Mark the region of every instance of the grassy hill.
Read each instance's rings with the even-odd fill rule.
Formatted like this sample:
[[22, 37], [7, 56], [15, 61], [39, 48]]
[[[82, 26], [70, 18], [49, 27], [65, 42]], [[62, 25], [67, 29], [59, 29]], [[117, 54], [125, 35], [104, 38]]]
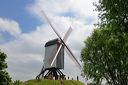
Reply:
[[[51, 80], [45, 79], [41, 80], [37, 80], [33, 79], [35, 80], [29, 80], [25, 82], [24, 82], [21, 84], [19, 85], [60, 85], [61, 81], [57, 80]], [[64, 85], [86, 85], [82, 83], [83, 82], [72, 80], [63, 80], [63, 85]], [[76, 83], [77, 83], [78, 84], [76, 84]]]

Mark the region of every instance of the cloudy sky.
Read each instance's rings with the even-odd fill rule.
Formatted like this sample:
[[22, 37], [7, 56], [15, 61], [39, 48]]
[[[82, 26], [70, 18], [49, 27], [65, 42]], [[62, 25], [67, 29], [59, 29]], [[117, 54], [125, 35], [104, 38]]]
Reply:
[[[0, 0], [0, 49], [7, 54], [8, 58], [7, 57], [8, 68], [9, 69], [7, 69], [13, 80], [26, 80], [35, 78], [35, 76], [39, 73], [41, 69], [43, 64], [44, 52], [44, 46], [46, 42], [53, 39], [58, 37], [56, 35], [43, 16], [42, 11], [43, 9], [47, 15], [56, 29], [61, 35], [62, 38], [70, 26], [73, 28], [73, 31], [69, 37], [66, 43], [71, 49], [72, 51], [76, 56], [80, 63], [80, 52], [84, 45], [83, 41], [91, 34], [94, 28], [94, 24], [98, 21], [97, 16], [98, 13], [94, 11], [95, 8], [92, 3], [99, 1], [97, 0]], [[81, 71], [74, 63], [66, 53], [65, 56], [65, 70], [61, 70], [67, 75], [75, 78], [78, 75], [80, 75]]]

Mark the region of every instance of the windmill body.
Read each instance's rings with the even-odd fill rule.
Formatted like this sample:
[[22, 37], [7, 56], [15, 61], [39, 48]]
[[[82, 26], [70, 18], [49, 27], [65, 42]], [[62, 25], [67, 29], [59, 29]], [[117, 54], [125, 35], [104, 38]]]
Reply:
[[52, 62], [55, 55], [60, 45], [61, 44], [59, 39], [58, 38], [47, 42], [45, 45], [45, 51], [44, 64], [44, 69], [56, 68], [60, 69], [64, 69], [64, 46], [62, 46], [61, 50], [59, 52], [55, 61], [51, 67], [51, 62]]
[[[60, 69], [64, 69], [64, 47], [59, 39], [58, 38], [47, 42], [46, 41], [45, 47], [45, 51], [44, 64], [42, 69], [39, 75], [37, 75], [36, 79], [46, 78], [51, 79], [55, 78], [56, 80], [59, 79], [64, 79], [65, 77], [65, 76], [60, 70]], [[53, 63], [54, 58], [55, 58], [55, 60], [53, 64], [51, 66], [52, 61]], [[62, 47], [61, 48], [60, 47], [61, 45]], [[55, 53], [59, 52], [58, 53], [58, 54]], [[60, 50], [59, 51], [59, 47], [60, 49]], [[55, 57], [56, 56], [56, 58]]]

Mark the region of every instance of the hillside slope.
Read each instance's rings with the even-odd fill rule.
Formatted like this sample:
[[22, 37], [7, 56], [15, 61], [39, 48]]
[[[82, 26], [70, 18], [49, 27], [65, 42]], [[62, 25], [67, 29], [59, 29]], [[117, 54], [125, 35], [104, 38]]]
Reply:
[[[60, 85], [61, 81], [57, 80], [52, 80], [45, 79], [41, 80], [29, 80], [25, 82], [24, 82], [21, 84], [19, 85]], [[83, 83], [79, 81], [69, 80], [63, 80], [63, 85], [82, 85], [86, 85], [84, 84]], [[76, 84], [76, 83], [77, 83], [78, 84]]]

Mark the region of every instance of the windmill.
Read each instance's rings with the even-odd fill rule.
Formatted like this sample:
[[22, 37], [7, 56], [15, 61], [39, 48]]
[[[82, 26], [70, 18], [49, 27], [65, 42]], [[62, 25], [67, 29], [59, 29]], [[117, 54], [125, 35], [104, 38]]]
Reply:
[[[36, 76], [36, 79], [40, 79], [41, 77], [48, 78], [55, 78], [57, 80], [59, 78], [64, 78], [65, 76], [60, 70], [60, 69], [64, 69], [64, 49], [66, 49], [66, 51], [69, 55], [70, 53], [70, 56], [79, 68], [81, 68], [81, 65], [80, 64], [70, 49], [66, 44], [65, 42], [66, 42], [69, 36], [72, 31], [72, 30], [71, 26], [66, 33], [63, 39], [61, 38], [59, 33], [56, 30], [47, 16], [43, 10], [42, 12], [43, 14], [49, 24], [58, 37], [59, 38], [46, 42], [45, 47], [45, 53], [44, 62], [44, 66], [43, 66], [41, 71], [39, 75]], [[46, 72], [48, 73], [45, 73]]]

